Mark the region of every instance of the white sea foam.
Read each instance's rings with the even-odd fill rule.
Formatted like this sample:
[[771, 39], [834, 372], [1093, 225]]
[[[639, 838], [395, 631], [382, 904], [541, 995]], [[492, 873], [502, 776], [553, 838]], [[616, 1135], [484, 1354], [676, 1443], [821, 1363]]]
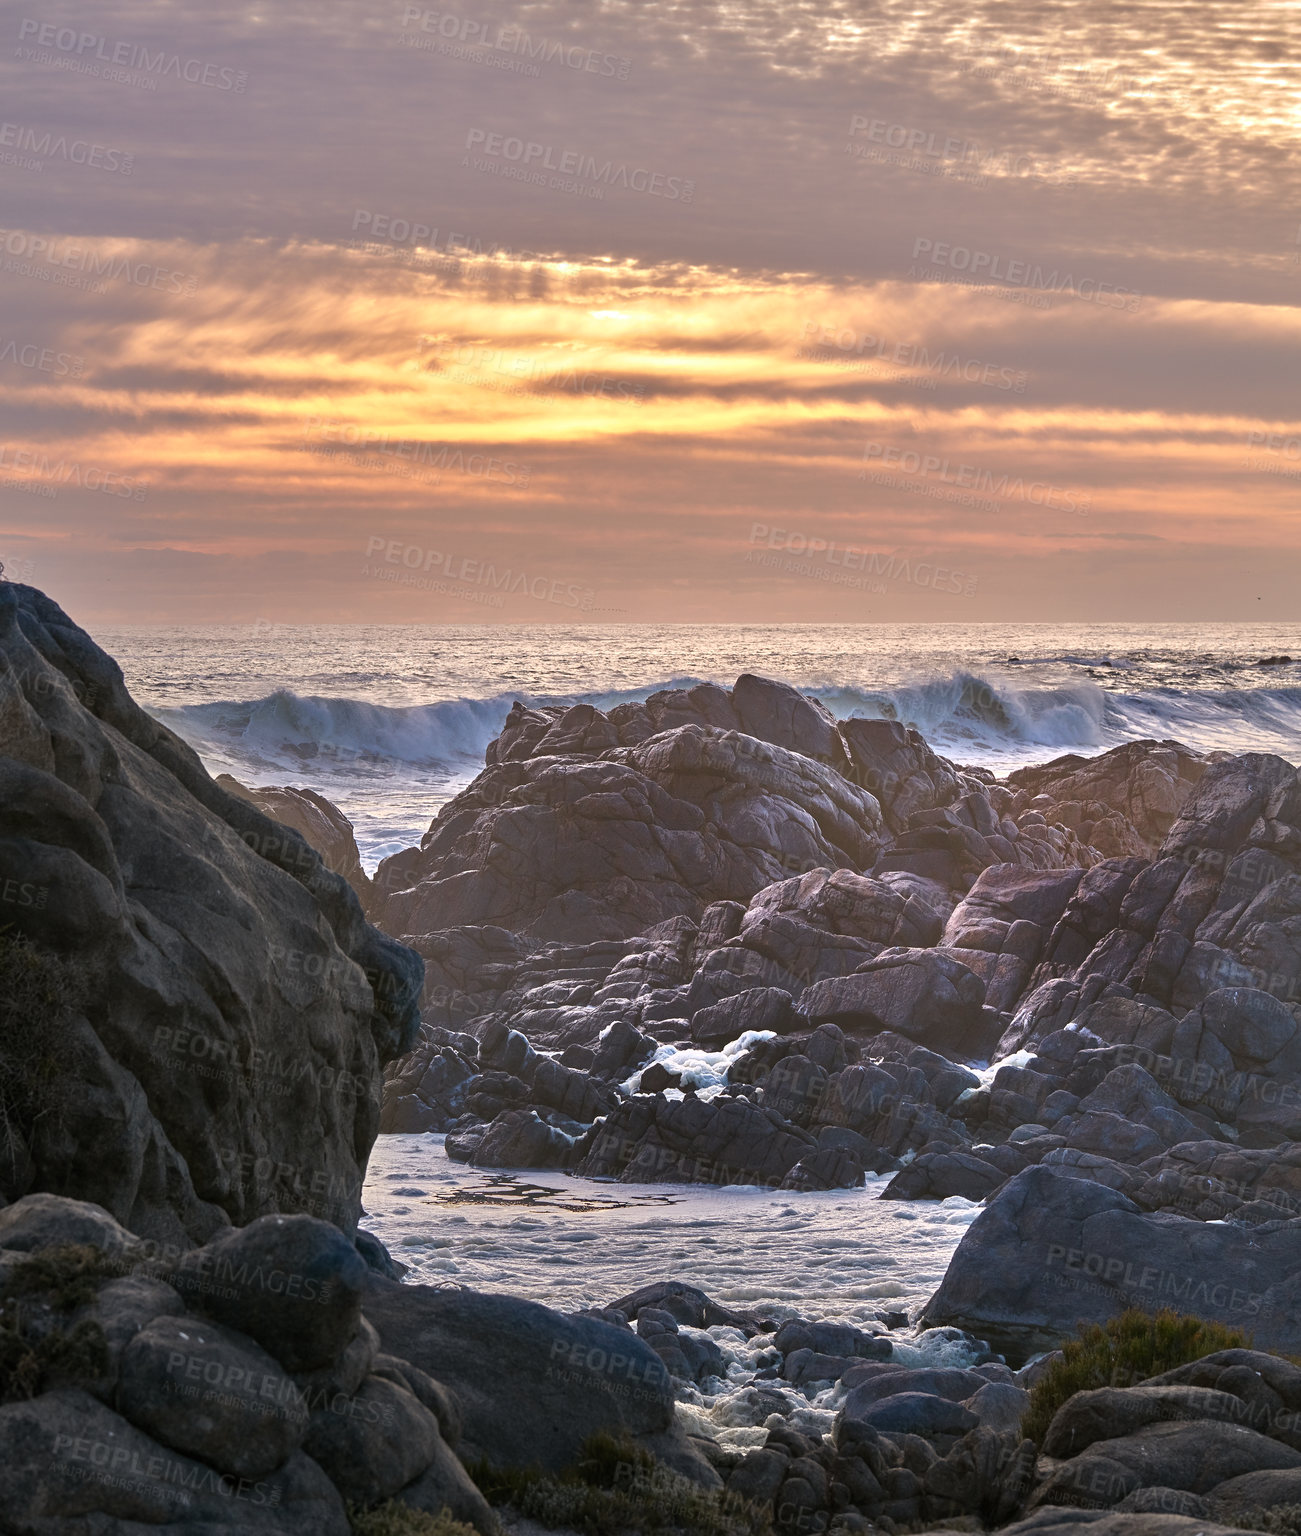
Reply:
[[[865, 1188], [815, 1193], [691, 1185], [633, 1185], [533, 1171], [489, 1174], [446, 1159], [441, 1135], [382, 1135], [374, 1147], [363, 1195], [364, 1223], [409, 1270], [408, 1283], [453, 1283], [525, 1297], [564, 1312], [603, 1306], [655, 1281], [673, 1279], [697, 1285], [718, 1303], [779, 1320], [797, 1316], [882, 1329], [882, 1308], [914, 1314], [939, 1284], [954, 1249], [981, 1207], [958, 1197], [936, 1202], [880, 1201], [887, 1177], [868, 1176]], [[726, 1375], [677, 1389], [679, 1416], [688, 1430], [742, 1449], [763, 1444], [770, 1410], [757, 1413], [744, 1391], [753, 1382], [761, 1349], [730, 1326], [705, 1329], [723, 1354]], [[973, 1346], [950, 1328], [917, 1332], [907, 1326], [889, 1331], [896, 1361], [905, 1365], [966, 1365], [973, 1359]], [[794, 1428], [816, 1437], [829, 1432], [843, 1393], [823, 1383], [797, 1388], [784, 1381], [765, 1381], [786, 1399], [782, 1418]], [[527, 1187], [553, 1192], [534, 1203], [480, 1203]], [[603, 1209], [568, 1209], [588, 1201], [609, 1202]]]
[[[635, 1185], [523, 1170], [509, 1178], [554, 1192], [534, 1205], [469, 1203], [463, 1198], [511, 1188], [509, 1179], [448, 1160], [439, 1134], [380, 1136], [372, 1153], [363, 1198], [365, 1227], [379, 1236], [419, 1283], [458, 1281], [475, 1288], [517, 1294], [562, 1310], [601, 1307], [651, 1281], [673, 1278], [697, 1285], [725, 1306], [760, 1306], [771, 1315], [871, 1321], [883, 1305], [907, 1309], [919, 1306], [940, 1283], [953, 1250], [980, 1207], [958, 1197], [941, 1202], [883, 1201], [877, 1198], [890, 1179], [871, 1175], [860, 1190], [792, 1193], [759, 1188], [692, 1185]], [[609, 1202], [609, 1208], [565, 1210], [589, 1200]]]

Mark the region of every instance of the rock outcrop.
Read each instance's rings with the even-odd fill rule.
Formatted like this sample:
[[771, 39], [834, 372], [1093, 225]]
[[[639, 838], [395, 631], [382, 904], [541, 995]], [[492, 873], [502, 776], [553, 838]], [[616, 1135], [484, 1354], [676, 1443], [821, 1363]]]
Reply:
[[122, 1536], [140, 1530], [264, 1533], [268, 1536], [349, 1536], [347, 1504], [363, 1508], [389, 1501], [434, 1514], [443, 1511], [491, 1536], [499, 1523], [457, 1456], [460, 1412], [448, 1390], [382, 1338], [363, 1312], [368, 1270], [339, 1229], [308, 1216], [267, 1216], [180, 1256], [139, 1239], [98, 1206], [35, 1194], [0, 1211], [0, 1309], [5, 1347], [0, 1373], [0, 1524], [14, 1532], [45, 1529]]
[[354, 1229], [366, 1155], [378, 1127], [378, 1086], [382, 1064], [409, 1051], [415, 1039], [422, 964], [414, 953], [367, 925], [354, 892], [300, 837], [212, 781], [191, 749], [132, 702], [116, 664], [52, 602], [31, 588], [0, 587], [0, 716], [3, 720], [0, 811], [0, 992], [5, 1064], [0, 1194], [11, 1199], [38, 1188], [98, 1202], [138, 1234], [185, 1245], [272, 1211], [308, 1211]]

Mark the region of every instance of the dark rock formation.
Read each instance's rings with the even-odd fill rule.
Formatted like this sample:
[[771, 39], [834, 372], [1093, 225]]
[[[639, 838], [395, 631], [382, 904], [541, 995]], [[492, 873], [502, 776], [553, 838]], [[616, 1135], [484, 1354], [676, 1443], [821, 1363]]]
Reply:
[[0, 982], [9, 1088], [0, 1192], [12, 1199], [33, 1188], [68, 1193], [100, 1203], [135, 1231], [183, 1245], [269, 1211], [310, 1211], [354, 1228], [364, 1161], [377, 1128], [379, 1068], [414, 1044], [421, 973], [419, 957], [366, 924], [355, 894], [300, 837], [214, 784], [191, 749], [132, 702], [116, 665], [46, 597], [28, 587], [0, 586], [0, 707], [5, 721], [0, 818], [0, 887], [7, 891]]
[[1028, 796], [1028, 804], [1075, 831], [1085, 841], [1109, 856], [1150, 855], [1161, 845], [1211, 760], [1172, 741], [1141, 740], [1124, 744], [1092, 759], [1071, 755], [1015, 771], [1008, 776], [1008, 786]]
[[[345, 1500], [364, 1506], [389, 1499], [434, 1513], [444, 1509], [490, 1536], [498, 1523], [457, 1457], [458, 1412], [444, 1388], [409, 1361], [378, 1354], [379, 1336], [360, 1311], [366, 1268], [339, 1229], [310, 1217], [266, 1218], [174, 1260], [120, 1226], [99, 1207], [36, 1194], [0, 1211], [0, 1305], [6, 1348], [0, 1380], [0, 1525], [15, 1532], [53, 1530], [121, 1536], [143, 1529], [299, 1536], [348, 1536]], [[13, 1368], [27, 1350], [25, 1374]]]

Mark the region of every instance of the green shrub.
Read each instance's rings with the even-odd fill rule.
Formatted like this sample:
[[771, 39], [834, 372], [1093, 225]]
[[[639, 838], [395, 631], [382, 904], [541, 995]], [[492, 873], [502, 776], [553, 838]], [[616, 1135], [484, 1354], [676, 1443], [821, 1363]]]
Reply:
[[659, 1464], [652, 1455], [629, 1439], [598, 1433], [584, 1442], [574, 1467], [556, 1476], [539, 1470], [495, 1469], [480, 1461], [468, 1469], [490, 1503], [507, 1506], [549, 1528], [569, 1527], [585, 1536], [772, 1536], [772, 1511], [720, 1492], [709, 1492]]
[[474, 1527], [454, 1519], [446, 1508], [436, 1516], [415, 1510], [394, 1500], [390, 1500], [369, 1509], [362, 1509], [354, 1505], [348, 1505], [348, 1514], [354, 1536], [479, 1536]]
[[23, 1258], [5, 1278], [3, 1303], [0, 1307], [0, 1403], [35, 1397], [53, 1380], [92, 1380], [105, 1376], [109, 1363], [107, 1341], [100, 1324], [89, 1318], [70, 1325], [66, 1315], [92, 1301], [101, 1283], [119, 1272], [106, 1255], [89, 1245], [69, 1244], [51, 1247]]
[[72, 1065], [75, 1037], [74, 1020], [88, 994], [88, 981], [81, 967], [18, 934], [0, 929], [0, 1181], [17, 1175], [34, 1128], [41, 1119], [65, 1113], [70, 1095], [59, 1090]]
[[1057, 1410], [1076, 1392], [1110, 1386], [1128, 1387], [1219, 1350], [1250, 1347], [1250, 1338], [1238, 1330], [1165, 1308], [1153, 1314], [1133, 1307], [1100, 1325], [1080, 1325], [1078, 1338], [1063, 1345], [1062, 1358], [1052, 1364], [1031, 1391], [1030, 1402], [1022, 1421], [1022, 1434], [1040, 1444]]

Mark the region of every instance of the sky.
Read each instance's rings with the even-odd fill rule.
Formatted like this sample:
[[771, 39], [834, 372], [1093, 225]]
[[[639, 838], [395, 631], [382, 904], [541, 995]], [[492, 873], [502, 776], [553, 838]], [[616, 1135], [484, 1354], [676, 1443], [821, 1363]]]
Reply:
[[1301, 458], [1301, 3], [1052, 3], [1048, 0], [782, 0], [553, 0], [434, 8], [375, 0], [202, 6], [197, 0], [123, 0], [108, 9], [23, 0], [0, 11], [0, 559], [86, 624], [1289, 620], [1296, 616]]

